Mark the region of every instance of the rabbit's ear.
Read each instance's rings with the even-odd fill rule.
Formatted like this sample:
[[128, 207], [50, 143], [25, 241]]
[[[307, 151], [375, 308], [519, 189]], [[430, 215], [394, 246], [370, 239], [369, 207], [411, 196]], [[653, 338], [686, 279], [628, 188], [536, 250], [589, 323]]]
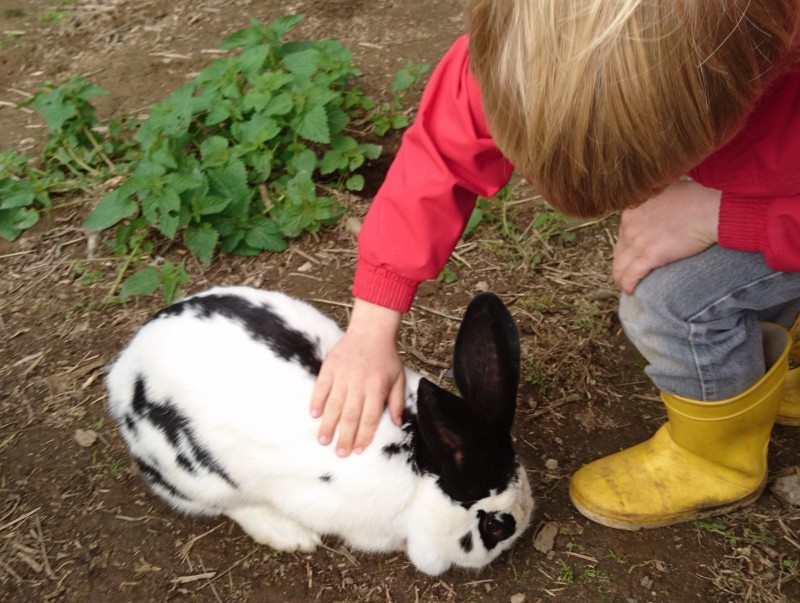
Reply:
[[456, 339], [453, 363], [454, 376], [457, 387], [468, 404], [480, 409], [495, 429], [509, 431], [515, 414], [517, 390], [520, 376], [520, 348], [518, 332], [511, 314], [501, 300], [490, 291], [477, 294], [468, 305]]
[[481, 409], [469, 404], [465, 404], [464, 400], [423, 378], [419, 381], [417, 402], [418, 428], [424, 445], [416, 450], [417, 460], [423, 469], [439, 476], [439, 487], [454, 500], [465, 502], [478, 500], [488, 495], [491, 489], [505, 489], [514, 470], [515, 457], [509, 431], [497, 428], [489, 423]]

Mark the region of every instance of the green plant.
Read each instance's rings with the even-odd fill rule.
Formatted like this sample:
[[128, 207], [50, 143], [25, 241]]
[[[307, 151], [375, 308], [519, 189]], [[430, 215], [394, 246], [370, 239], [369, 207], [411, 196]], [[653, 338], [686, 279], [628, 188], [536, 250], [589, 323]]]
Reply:
[[619, 564], [624, 565], [630, 563], [630, 556], [625, 554], [616, 552], [612, 550], [609, 550], [609, 557]]
[[50, 198], [47, 192], [47, 186], [42, 183], [38, 171], [29, 166], [30, 157], [18, 155], [9, 151], [0, 153], [0, 236], [11, 241], [16, 240], [23, 231], [35, 225], [40, 218], [41, 210], [49, 208], [51, 204]]
[[558, 581], [565, 584], [571, 584], [574, 580], [574, 570], [567, 563], [562, 560], [557, 560], [558, 570]]
[[346, 128], [355, 119], [365, 119], [374, 103], [358, 85], [359, 70], [352, 64], [351, 52], [333, 40], [284, 42], [282, 37], [304, 17], [293, 14], [266, 26], [252, 19], [251, 27], [230, 36], [222, 48], [241, 52], [217, 61], [154, 107], [134, 138], [141, 146], [141, 158], [123, 185], [102, 198], [84, 224], [93, 231], [117, 226], [112, 246], [117, 256], [148, 253], [145, 242], [153, 229], [170, 240], [180, 236], [192, 255], [208, 265], [218, 246], [223, 252], [244, 255], [285, 250], [287, 240], [336, 220], [342, 209], [329, 190], [362, 190], [365, 178], [357, 172], [367, 160], [378, 158], [380, 146], [357, 141]]
[[[119, 292], [122, 300], [160, 290], [165, 299], [173, 297], [188, 278], [184, 268], [165, 262], [158, 267], [151, 265], [160, 241], [180, 241], [201, 262], [208, 265], [217, 251], [245, 255], [285, 250], [288, 240], [337, 220], [342, 211], [337, 191], [359, 191], [364, 187], [363, 164], [380, 156], [381, 147], [355, 137], [408, 125], [401, 112], [403, 100], [428, 67], [410, 62], [394, 77], [391, 100], [379, 106], [359, 87], [360, 70], [353, 65], [351, 52], [333, 40], [285, 41], [284, 36], [304, 18], [292, 14], [265, 25], [255, 20], [222, 43], [232, 54], [213, 63], [192, 80], [152, 107], [147, 118], [138, 122], [121, 115], [101, 124], [91, 100], [108, 92], [79, 77], [58, 86], [47, 84], [21, 106], [32, 106], [46, 121], [48, 137], [40, 160], [10, 152], [0, 154], [0, 236], [13, 241], [53, 206], [52, 195], [107, 188], [113, 182], [122, 184], [103, 195], [83, 225], [91, 231], [115, 229], [108, 245], [119, 262], [110, 297]], [[75, 269], [82, 282], [92, 283], [103, 277], [101, 270]]]
[[391, 100], [381, 103], [372, 115], [371, 120], [377, 134], [381, 137], [391, 129], [401, 129], [409, 126], [409, 121], [403, 110], [408, 94], [430, 69], [430, 65], [417, 63], [409, 60], [404, 67], [395, 74], [391, 86], [392, 96]]
[[707, 519], [699, 519], [695, 521], [695, 525], [700, 529], [723, 537], [725, 541], [732, 545], [736, 545], [738, 543], [739, 539], [728, 526], [713, 519], [709, 518]]

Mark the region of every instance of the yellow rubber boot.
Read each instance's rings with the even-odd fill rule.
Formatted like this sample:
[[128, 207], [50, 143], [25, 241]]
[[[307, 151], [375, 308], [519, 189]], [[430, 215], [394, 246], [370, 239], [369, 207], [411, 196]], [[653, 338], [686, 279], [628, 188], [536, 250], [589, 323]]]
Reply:
[[789, 356], [795, 366], [789, 369], [786, 378], [783, 401], [779, 409], [778, 416], [776, 422], [783, 425], [800, 426], [800, 317], [799, 315], [789, 333], [793, 341]]
[[570, 497], [577, 510], [593, 521], [609, 527], [633, 530], [663, 526], [726, 512], [745, 506], [756, 500], [766, 484], [768, 442], [782, 397], [790, 343], [788, 333], [777, 325], [763, 324], [765, 359], [769, 369], [760, 381], [744, 393], [724, 401], [708, 403], [695, 401], [663, 393], [662, 397], [667, 409], [668, 421], [647, 441], [584, 466], [574, 474], [570, 486]]

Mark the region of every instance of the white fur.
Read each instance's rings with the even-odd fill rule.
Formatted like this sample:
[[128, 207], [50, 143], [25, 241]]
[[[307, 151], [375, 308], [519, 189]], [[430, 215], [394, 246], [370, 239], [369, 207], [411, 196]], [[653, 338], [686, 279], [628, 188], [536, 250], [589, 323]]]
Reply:
[[[315, 378], [296, 362], [278, 358], [266, 344], [254, 340], [239, 323], [219, 315], [203, 320], [186, 311], [179, 315], [157, 318], [143, 326], [113, 365], [107, 379], [110, 408], [133, 455], [154, 467], [190, 501], [175, 497], [156, 485], [153, 489], [181, 511], [195, 514], [227, 514], [257, 541], [281, 550], [313, 550], [323, 535], [337, 535], [358, 549], [377, 552], [407, 549], [412, 562], [423, 572], [436, 575], [451, 566], [482, 567], [507, 549], [528, 524], [533, 504], [524, 468], [518, 468], [517, 483], [466, 510], [441, 492], [434, 476], [416, 474], [404, 454], [386, 455], [384, 446], [402, 441], [407, 436], [384, 414], [372, 444], [361, 454], [339, 459], [332, 446], [320, 446], [316, 440], [319, 420], [310, 418], [308, 407]], [[238, 487], [233, 487], [217, 474], [200, 468], [191, 474], [179, 465], [176, 452], [163, 431], [147, 421], [138, 421], [132, 430], [125, 425], [125, 416], [131, 414], [134, 385], [138, 375], [145, 375], [147, 398], [156, 403], [167, 400], [189, 419], [194, 439], [211, 454]], [[236, 287], [213, 289], [200, 295], [227, 293], [267, 305], [294, 329], [303, 332], [316, 344], [321, 359], [342, 335], [338, 326], [311, 306], [279, 293]], [[478, 508], [512, 513], [517, 521], [517, 533], [488, 552], [480, 543], [475, 515]], [[419, 375], [407, 369], [407, 405], [413, 409]], [[473, 532], [474, 549], [465, 553], [458, 540], [468, 532]]]

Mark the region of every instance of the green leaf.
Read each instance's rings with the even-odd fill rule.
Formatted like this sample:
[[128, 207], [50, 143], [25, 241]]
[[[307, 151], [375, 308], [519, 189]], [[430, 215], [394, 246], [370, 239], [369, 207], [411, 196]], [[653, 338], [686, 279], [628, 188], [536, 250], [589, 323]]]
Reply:
[[120, 292], [120, 297], [123, 301], [127, 301], [131, 296], [148, 295], [153, 294], [158, 288], [161, 282], [157, 268], [151, 267], [147, 267], [137, 271], [125, 280], [122, 285]]
[[204, 216], [217, 214], [225, 210], [225, 209], [230, 203], [230, 199], [216, 196], [205, 195], [201, 197], [196, 198], [193, 203], [193, 207], [197, 216]]
[[296, 129], [298, 135], [309, 141], [319, 143], [330, 143], [330, 133], [327, 115], [323, 106], [316, 106], [306, 113], [299, 119]]
[[294, 52], [283, 57], [283, 63], [290, 72], [303, 79], [308, 79], [316, 73], [320, 66], [324, 57], [320, 52], [315, 49], [309, 49], [304, 51]]
[[359, 174], [354, 174], [345, 182], [345, 186], [347, 190], [354, 191], [359, 191], [363, 190], [365, 183], [364, 177]]
[[281, 234], [280, 229], [274, 221], [268, 218], [262, 216], [257, 219], [255, 223], [247, 232], [245, 239], [246, 244], [256, 249], [262, 250], [279, 252], [287, 249], [287, 244]]
[[25, 207], [33, 204], [36, 197], [35, 190], [26, 182], [16, 180], [9, 178], [0, 181], [0, 209], [9, 209]]
[[109, 228], [124, 219], [134, 216], [137, 212], [139, 208], [137, 203], [127, 195], [121, 194], [121, 190], [117, 189], [102, 197], [96, 206], [86, 219], [83, 225], [87, 230], [103, 230]]
[[203, 141], [200, 146], [200, 152], [203, 159], [203, 166], [207, 168], [210, 167], [217, 167], [225, 164], [228, 160], [230, 155], [228, 151], [229, 147], [228, 139], [222, 136], [210, 136]]
[[383, 148], [379, 145], [371, 144], [360, 144], [359, 148], [366, 158], [372, 160], [378, 159], [380, 156]]
[[208, 223], [204, 223], [197, 226], [189, 226], [184, 233], [184, 240], [187, 247], [192, 253], [196, 257], [205, 265], [210, 264], [219, 238], [218, 232]]
[[262, 73], [265, 62], [270, 51], [270, 47], [264, 45], [246, 49], [239, 57], [241, 72], [246, 76], [250, 73]]
[[247, 201], [252, 198], [254, 191], [248, 182], [247, 172], [244, 163], [238, 160], [234, 160], [225, 166], [211, 170], [208, 174], [211, 191], [221, 197], [229, 199], [233, 204], [237, 204]]
[[348, 162], [347, 158], [343, 155], [341, 151], [333, 149], [325, 153], [322, 160], [319, 165], [319, 170], [321, 174], [325, 175], [333, 173], [335, 171], [346, 169]]

